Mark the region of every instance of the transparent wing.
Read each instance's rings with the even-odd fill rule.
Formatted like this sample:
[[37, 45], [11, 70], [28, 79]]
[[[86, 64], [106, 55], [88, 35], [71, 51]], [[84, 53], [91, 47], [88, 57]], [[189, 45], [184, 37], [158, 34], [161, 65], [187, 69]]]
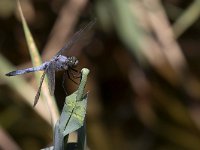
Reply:
[[90, 29], [91, 29], [92, 26], [96, 23], [96, 19], [95, 19], [91, 21], [86, 25], [74, 34], [72, 37], [66, 44], [56, 55], [56, 56], [61, 54], [65, 51], [69, 50], [74, 44], [75, 43], [82, 37], [84, 33]]
[[45, 77], [46, 71], [44, 71], [41, 77], [40, 84], [37, 92], [35, 97], [33, 106], [34, 108], [37, 103], [39, 99], [42, 85]]
[[56, 67], [55, 69], [55, 63], [53, 62], [51, 62], [48, 67], [46, 71], [48, 80], [48, 85], [49, 91], [51, 95], [54, 95], [55, 87], [55, 71]]

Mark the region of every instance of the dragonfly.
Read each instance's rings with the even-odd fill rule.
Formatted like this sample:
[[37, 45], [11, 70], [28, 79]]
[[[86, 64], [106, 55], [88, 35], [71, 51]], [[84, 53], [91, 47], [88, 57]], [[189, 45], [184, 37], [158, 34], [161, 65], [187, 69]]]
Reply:
[[43, 73], [41, 77], [38, 89], [36, 94], [35, 97], [33, 106], [35, 106], [37, 103], [39, 99], [42, 86], [45, 76], [47, 74], [49, 93], [50, 91], [50, 95], [54, 95], [55, 87], [55, 72], [58, 71], [64, 71], [63, 79], [63, 83], [64, 83], [66, 75], [74, 82], [76, 83], [75, 81], [71, 79], [70, 74], [71, 72], [71, 74], [74, 78], [77, 77], [72, 71], [78, 72], [75, 68], [79, 62], [77, 58], [74, 56], [64, 56], [63, 52], [70, 50], [75, 43], [80, 40], [83, 35], [87, 31], [92, 28], [92, 27], [96, 22], [96, 20], [93, 20], [83, 27], [72, 36], [72, 37], [49, 61], [46, 61], [39, 66], [13, 71], [10, 72], [4, 75], [11, 77], [10, 76], [22, 75], [23, 74], [39, 71], [43, 71]]

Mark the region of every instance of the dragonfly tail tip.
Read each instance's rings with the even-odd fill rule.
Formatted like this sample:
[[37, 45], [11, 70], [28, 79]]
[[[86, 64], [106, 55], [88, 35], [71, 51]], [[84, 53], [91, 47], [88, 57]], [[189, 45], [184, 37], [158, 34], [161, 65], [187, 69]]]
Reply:
[[11, 72], [7, 73], [4, 75], [8, 76], [12, 76]]

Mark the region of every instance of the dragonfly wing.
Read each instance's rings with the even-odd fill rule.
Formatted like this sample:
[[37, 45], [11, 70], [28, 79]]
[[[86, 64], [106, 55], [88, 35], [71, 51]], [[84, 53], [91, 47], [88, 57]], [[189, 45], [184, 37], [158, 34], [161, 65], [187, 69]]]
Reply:
[[90, 29], [91, 29], [92, 26], [96, 23], [96, 19], [93, 20], [88, 23], [88, 24], [83, 27], [72, 36], [72, 37], [66, 44], [56, 55], [57, 57], [57, 55], [61, 55], [64, 51], [69, 50], [74, 44], [75, 43], [82, 37], [84, 33], [85, 33]]
[[54, 95], [55, 87], [55, 71], [56, 67], [55, 69], [55, 63], [53, 62], [51, 62], [48, 67], [46, 71], [48, 79], [48, 83], [49, 91], [51, 95]]
[[41, 77], [40, 84], [37, 92], [35, 97], [33, 107], [36, 105], [39, 99], [42, 85], [43, 82], [45, 77], [46, 71], [44, 71]]

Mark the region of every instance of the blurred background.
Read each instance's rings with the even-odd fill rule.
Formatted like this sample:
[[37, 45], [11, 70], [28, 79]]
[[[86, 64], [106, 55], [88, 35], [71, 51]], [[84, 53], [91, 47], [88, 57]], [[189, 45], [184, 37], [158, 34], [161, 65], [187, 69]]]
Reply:
[[[73, 50], [66, 54], [76, 56], [79, 60], [78, 70], [84, 67], [90, 69], [86, 90], [89, 92], [87, 115], [87, 129], [88, 147], [92, 150], [200, 150], [200, 32], [200, 0], [191, 1], [169, 0], [97, 0], [20, 0], [23, 12], [43, 61], [50, 59], [82, 25], [96, 18], [97, 22], [85, 37], [84, 42], [76, 44]], [[0, 0], [0, 7], [0, 150], [36, 150], [52, 144], [52, 125], [49, 112], [49, 108], [45, 107], [45, 98], [39, 101], [36, 107], [32, 107], [35, 94], [38, 87], [33, 74], [28, 74], [17, 77], [7, 78], [4, 73], [14, 70], [32, 66], [31, 60], [15, 0]], [[61, 111], [64, 103], [65, 93], [62, 87], [62, 72], [57, 72], [56, 77], [56, 87], [55, 96], [59, 111]], [[66, 89], [69, 94], [75, 91], [78, 86], [66, 78]]]

